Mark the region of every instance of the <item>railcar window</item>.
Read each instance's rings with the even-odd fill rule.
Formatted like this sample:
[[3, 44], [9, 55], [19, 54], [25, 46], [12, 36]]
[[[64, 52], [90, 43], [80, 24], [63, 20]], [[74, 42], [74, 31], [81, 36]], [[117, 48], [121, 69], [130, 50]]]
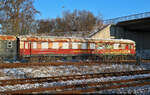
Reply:
[[55, 49], [59, 49], [59, 43], [57, 42], [53, 42], [52, 48]]
[[90, 43], [90, 49], [95, 49], [95, 43]]
[[23, 49], [24, 47], [24, 42], [20, 42], [20, 48]]
[[104, 49], [105, 47], [102, 43], [98, 43], [97, 45], [97, 49]]
[[12, 48], [13, 46], [12, 45], [12, 41], [8, 41], [7, 44], [7, 48]]
[[82, 47], [80, 48], [84, 49], [87, 49], [87, 43], [82, 43]]
[[131, 49], [134, 49], [134, 45], [131, 45]]
[[119, 44], [114, 44], [113, 48], [115, 49], [119, 49]]
[[105, 45], [106, 49], [113, 49], [113, 46], [111, 44], [107, 44]]
[[105, 44], [105, 48], [108, 49], [108, 44]]
[[62, 46], [62, 49], [69, 49], [69, 43], [64, 42]]
[[121, 43], [120, 45], [119, 43], [118, 49], [122, 49]]
[[108, 44], [108, 49], [113, 49], [113, 45], [112, 44]]
[[33, 42], [33, 49], [36, 49], [37, 47], [37, 42]]
[[48, 42], [42, 42], [41, 45], [42, 49], [48, 49]]
[[127, 44], [121, 44], [121, 48], [124, 49], [125, 49], [126, 45]]
[[28, 42], [25, 42], [25, 49], [28, 49]]
[[72, 49], [78, 49], [78, 43], [72, 43]]

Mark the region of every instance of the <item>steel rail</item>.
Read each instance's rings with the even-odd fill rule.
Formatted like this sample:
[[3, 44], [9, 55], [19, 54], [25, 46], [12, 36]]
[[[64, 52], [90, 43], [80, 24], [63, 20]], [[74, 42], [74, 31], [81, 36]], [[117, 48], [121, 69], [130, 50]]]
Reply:
[[84, 89], [79, 90], [75, 89], [71, 91], [67, 91], [57, 92], [54, 94], [80, 94], [94, 92], [105, 90], [116, 89], [121, 88], [132, 87], [141, 86], [150, 85], [150, 81], [147, 82], [137, 83], [126, 84], [120, 85], [115, 85], [111, 86], [113, 85], [106, 87], [96, 87]]
[[[146, 82], [144, 81], [149, 80], [150, 80], [150, 77], [147, 77], [143, 78], [131, 79], [125, 80], [113, 81], [99, 82], [87, 83], [75, 84], [63, 86], [46, 87], [43, 88], [43, 87], [31, 89], [25, 89], [12, 91], [8, 91], [0, 92], [0, 94], [26, 94], [38, 92], [38, 93], [42, 92], [49, 91], [49, 93], [65, 94], [79, 94], [83, 93], [92, 92], [104, 90], [113, 89], [128, 87], [139, 86], [150, 85], [150, 81]], [[77, 88], [81, 88], [81, 89], [77, 89]], [[87, 89], [82, 89], [84, 88], [85, 88]], [[93, 88], [90, 88], [91, 87]]]
[[103, 73], [97, 73], [91, 74], [75, 75], [62, 76], [46, 77], [33, 78], [23, 79], [14, 79], [4, 80], [0, 80], [0, 86], [13, 85], [21, 84], [25, 84], [29, 83], [32, 84], [37, 83], [50, 82], [48, 83], [53, 82], [62, 81], [73, 80], [77, 80], [86, 79], [95, 78], [110, 77], [126, 76], [133, 75], [145, 74], [149, 74], [150, 72], [150, 70], [140, 70], [138, 71], [133, 71], [123, 72], [119, 72]]

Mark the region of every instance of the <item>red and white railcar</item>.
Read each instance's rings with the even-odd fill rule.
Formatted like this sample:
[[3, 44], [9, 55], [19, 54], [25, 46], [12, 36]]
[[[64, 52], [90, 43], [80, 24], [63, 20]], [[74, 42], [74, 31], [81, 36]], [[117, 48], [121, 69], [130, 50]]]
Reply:
[[135, 42], [131, 40], [115, 39], [94, 39], [84, 38], [86, 39], [80, 38], [71, 38], [59, 37], [41, 36], [40, 37], [34, 36], [19, 36], [20, 44], [20, 56], [23, 57], [44, 57], [49, 57], [53, 56], [57, 57], [62, 56], [67, 56], [71, 57], [76, 56], [89, 56], [93, 55], [100, 56], [116, 56], [120, 55], [129, 56], [134, 56], [136, 52], [135, 51]]

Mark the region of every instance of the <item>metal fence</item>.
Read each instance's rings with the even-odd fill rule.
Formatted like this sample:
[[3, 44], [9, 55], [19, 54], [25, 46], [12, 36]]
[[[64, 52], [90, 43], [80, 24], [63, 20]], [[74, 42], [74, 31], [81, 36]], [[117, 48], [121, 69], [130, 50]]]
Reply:
[[120, 17], [112, 19], [104, 20], [104, 24], [117, 24], [119, 22], [132, 20], [145, 18], [150, 17], [150, 12], [146, 12], [144, 13], [137, 14], [126, 16]]

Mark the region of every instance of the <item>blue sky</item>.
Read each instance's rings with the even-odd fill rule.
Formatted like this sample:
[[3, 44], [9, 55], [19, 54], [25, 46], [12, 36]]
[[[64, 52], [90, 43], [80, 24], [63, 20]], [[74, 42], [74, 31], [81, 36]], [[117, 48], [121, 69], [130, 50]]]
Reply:
[[150, 12], [150, 0], [35, 0], [34, 7], [41, 12], [41, 15], [36, 16], [37, 19], [50, 19], [58, 17], [58, 16], [61, 17], [62, 12], [66, 10], [68, 10], [72, 11], [76, 9], [79, 10], [87, 10], [95, 14], [96, 15], [101, 14], [104, 20], [118, 17], [123, 16], [125, 16], [133, 14], [141, 13], [146, 12]]

